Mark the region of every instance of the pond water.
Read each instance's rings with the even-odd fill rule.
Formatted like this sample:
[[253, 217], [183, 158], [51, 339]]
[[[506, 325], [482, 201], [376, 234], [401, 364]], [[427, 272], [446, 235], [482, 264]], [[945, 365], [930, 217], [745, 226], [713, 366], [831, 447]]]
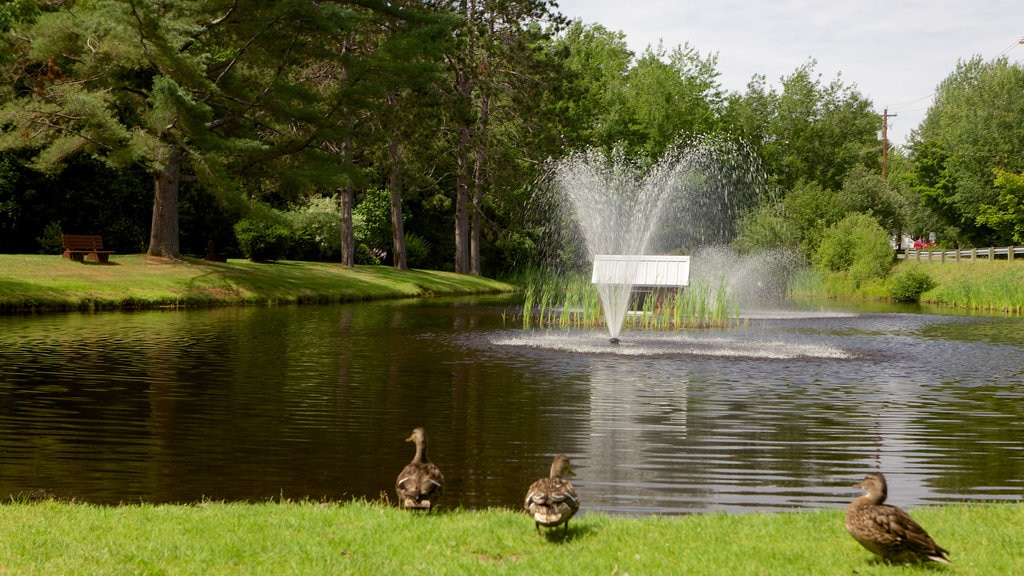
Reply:
[[546, 474], [555, 453], [570, 455], [584, 509], [631, 515], [842, 507], [858, 494], [851, 486], [869, 469], [887, 473], [891, 501], [906, 508], [941, 502], [1024, 499], [1024, 318], [815, 309], [750, 312], [740, 327], [686, 332], [623, 332], [621, 345], [610, 346], [606, 333], [517, 329], [515, 304], [497, 297], [359, 303], [350, 305], [263, 307], [0, 317], [0, 499], [51, 496], [100, 503], [224, 500], [393, 498], [394, 477], [414, 452], [404, 441], [415, 425], [427, 428], [430, 455], [448, 478], [443, 507], [519, 507], [529, 481]]

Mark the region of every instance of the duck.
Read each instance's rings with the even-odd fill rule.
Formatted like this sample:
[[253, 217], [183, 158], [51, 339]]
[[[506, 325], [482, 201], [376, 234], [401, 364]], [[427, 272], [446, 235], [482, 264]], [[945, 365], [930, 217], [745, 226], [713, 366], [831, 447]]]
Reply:
[[427, 439], [425, 430], [421, 427], [416, 427], [405, 441], [415, 443], [416, 449], [414, 459], [403, 468], [396, 480], [395, 488], [400, 508], [406, 509], [431, 511], [442, 495], [445, 481], [443, 475], [439, 469], [427, 456]]
[[902, 509], [884, 503], [887, 497], [887, 483], [884, 475], [879, 472], [870, 472], [854, 487], [865, 490], [865, 494], [853, 500], [847, 509], [845, 523], [847, 531], [865, 548], [890, 563], [917, 563], [931, 561], [947, 564], [952, 564], [946, 556], [949, 552], [935, 543], [928, 533]]
[[532, 483], [528, 489], [524, 503], [524, 507], [534, 519], [536, 529], [539, 535], [541, 526], [550, 527], [556, 527], [561, 524], [565, 526], [563, 534], [567, 534], [569, 521], [579, 509], [579, 501], [575, 488], [565, 477], [574, 475], [569, 458], [563, 454], [559, 454], [553, 460], [548, 477], [539, 479]]

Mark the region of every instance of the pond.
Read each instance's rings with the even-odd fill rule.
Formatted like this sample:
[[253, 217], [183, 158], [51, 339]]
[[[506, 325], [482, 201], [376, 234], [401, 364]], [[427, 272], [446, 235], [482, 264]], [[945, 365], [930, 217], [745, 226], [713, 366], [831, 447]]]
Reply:
[[448, 478], [442, 507], [519, 507], [529, 482], [546, 474], [555, 453], [566, 453], [573, 461], [583, 508], [621, 515], [765, 511], [842, 507], [858, 494], [851, 486], [868, 470], [882, 470], [890, 481], [890, 501], [902, 506], [981, 500], [1021, 500], [1024, 489], [1024, 318], [801, 308], [747, 313], [737, 328], [674, 332], [623, 332], [619, 346], [609, 345], [606, 332], [519, 330], [516, 303], [496, 297], [394, 301], [322, 306], [258, 307], [0, 317], [0, 499], [48, 496], [100, 503], [225, 500], [393, 498], [395, 476], [414, 451], [404, 440], [416, 425], [427, 429], [430, 455]]

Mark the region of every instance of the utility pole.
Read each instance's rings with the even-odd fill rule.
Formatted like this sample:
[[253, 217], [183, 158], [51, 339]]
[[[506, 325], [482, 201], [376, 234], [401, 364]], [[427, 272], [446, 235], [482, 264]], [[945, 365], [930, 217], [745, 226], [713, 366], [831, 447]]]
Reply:
[[883, 119], [882, 136], [882, 174], [883, 180], [887, 180], [887, 166], [888, 144], [887, 132], [888, 122], [888, 118], [897, 116], [897, 114], [889, 114], [887, 108], [885, 108], [883, 114], [879, 116]]

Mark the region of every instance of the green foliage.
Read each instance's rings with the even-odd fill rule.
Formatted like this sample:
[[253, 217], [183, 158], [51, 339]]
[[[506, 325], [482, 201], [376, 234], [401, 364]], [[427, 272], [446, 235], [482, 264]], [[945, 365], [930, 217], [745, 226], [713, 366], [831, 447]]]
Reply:
[[812, 260], [827, 229], [842, 219], [845, 212], [836, 192], [822, 188], [817, 182], [801, 181], [779, 202], [770, 200], [744, 215], [740, 222], [740, 229], [734, 248], [746, 254], [760, 249], [781, 248], [798, 248], [801, 255], [808, 261]]
[[881, 175], [863, 166], [854, 166], [844, 178], [842, 187], [837, 199], [845, 213], [860, 212], [872, 215], [890, 235], [897, 236], [904, 231], [904, 223], [909, 209], [904, 198], [891, 188]]
[[[633, 293], [630, 297], [629, 309], [639, 313], [625, 317], [622, 329], [655, 330], [676, 330], [734, 325], [740, 322], [738, 297], [729, 293], [727, 279], [720, 278], [713, 281], [698, 281], [685, 288], [666, 289], [650, 293]], [[523, 329], [529, 329], [533, 327], [570, 329], [607, 327], [607, 320], [603, 309], [599, 290], [585, 274], [553, 275], [533, 270], [517, 282], [524, 286]]]
[[811, 60], [783, 79], [781, 94], [769, 88], [763, 76], [754, 77], [743, 97], [733, 97], [723, 122], [755, 144], [774, 183], [783, 190], [793, 189], [800, 181], [816, 183], [824, 189], [838, 190], [849, 171], [858, 164], [877, 169], [880, 163], [877, 135], [878, 120], [871, 103], [852, 86], [844, 85], [838, 77], [826, 85], [814, 71], [815, 61]]
[[406, 233], [405, 238], [405, 242], [407, 265], [411, 268], [424, 268], [430, 259], [431, 253], [431, 247], [429, 242], [419, 235], [412, 233]]
[[50, 222], [44, 229], [42, 235], [37, 240], [39, 247], [39, 254], [58, 254], [63, 253], [63, 239], [62, 241], [63, 230], [59, 222]]
[[752, 254], [762, 251], [777, 248], [797, 248], [800, 244], [801, 232], [798, 228], [782, 211], [782, 207], [777, 202], [766, 202], [744, 214], [741, 218], [739, 225], [739, 232], [730, 246], [741, 254]]
[[626, 75], [623, 96], [620, 101], [625, 107], [619, 113], [622, 117], [623, 129], [628, 130], [624, 144], [629, 155], [641, 154], [654, 158], [660, 157], [687, 135], [708, 133], [714, 131], [717, 112], [724, 98], [718, 81], [717, 56], [711, 55], [704, 58], [692, 47], [684, 45], [667, 52], [660, 46], [656, 48], [648, 47]]
[[354, 231], [357, 243], [366, 245], [371, 251], [384, 252], [390, 251], [392, 247], [391, 201], [389, 192], [385, 189], [376, 189], [367, 192], [365, 198], [353, 208]]
[[850, 280], [857, 286], [871, 278], [884, 278], [893, 266], [893, 251], [889, 243], [888, 235], [875, 219], [865, 214], [855, 213], [846, 217], [835, 225], [826, 230], [814, 258], [815, 265], [823, 271], [848, 273]]
[[337, 197], [321, 197], [311, 199], [303, 205], [285, 214], [293, 235], [293, 241], [290, 247], [289, 258], [293, 260], [309, 260], [336, 261], [340, 260], [340, 216]]
[[1013, 238], [1013, 203], [1006, 204], [999, 186], [995, 183], [997, 170], [1017, 174], [1024, 173], [1024, 157], [1019, 153], [1024, 147], [1024, 123], [1018, 122], [1022, 112], [1021, 94], [1024, 89], [1024, 64], [1009, 62], [1005, 56], [986, 62], [979, 57], [957, 63], [957, 68], [938, 87], [934, 102], [920, 128], [912, 134], [911, 148], [914, 165], [912, 184], [919, 192], [924, 203], [943, 218], [944, 223], [960, 230], [965, 244], [979, 246], [1009, 244]]
[[623, 33], [612, 31], [598, 24], [585, 24], [575, 20], [553, 44], [551, 51], [558, 55], [566, 84], [566, 94], [552, 104], [552, 115], [558, 120], [567, 148], [571, 150], [595, 146], [609, 149], [625, 138], [627, 127], [621, 118], [624, 102], [625, 79], [633, 58]]
[[1024, 173], [1015, 174], [1000, 170], [996, 170], [996, 176], [993, 184], [999, 192], [998, 200], [993, 204], [984, 204], [979, 207], [977, 223], [989, 226], [1000, 233], [1001, 237], [1011, 239], [1014, 244], [1019, 245], [1024, 243]]
[[923, 293], [935, 287], [935, 282], [930, 275], [923, 271], [916, 269], [912, 269], [894, 276], [891, 280], [889, 287], [889, 293], [892, 299], [899, 302], [918, 302]]
[[152, 206], [150, 176], [135, 168], [116, 171], [88, 156], [76, 156], [68, 161], [64, 170], [57, 174], [50, 174], [31, 169], [20, 162], [26, 155], [9, 151], [0, 153], [0, 253], [54, 253], [53, 248], [61, 245], [50, 242], [40, 245], [38, 239], [46, 237], [44, 230], [53, 222], [68, 233], [102, 234], [105, 245], [121, 253], [143, 252]]
[[293, 235], [290, 229], [281, 224], [258, 218], [244, 218], [234, 225], [234, 229], [239, 247], [245, 256], [255, 262], [268, 262], [283, 259], [286, 255], [293, 239]]
[[18, 24], [30, 22], [36, 18], [40, 12], [39, 3], [35, 0], [2, 0], [0, 3], [0, 33], [7, 33]]

